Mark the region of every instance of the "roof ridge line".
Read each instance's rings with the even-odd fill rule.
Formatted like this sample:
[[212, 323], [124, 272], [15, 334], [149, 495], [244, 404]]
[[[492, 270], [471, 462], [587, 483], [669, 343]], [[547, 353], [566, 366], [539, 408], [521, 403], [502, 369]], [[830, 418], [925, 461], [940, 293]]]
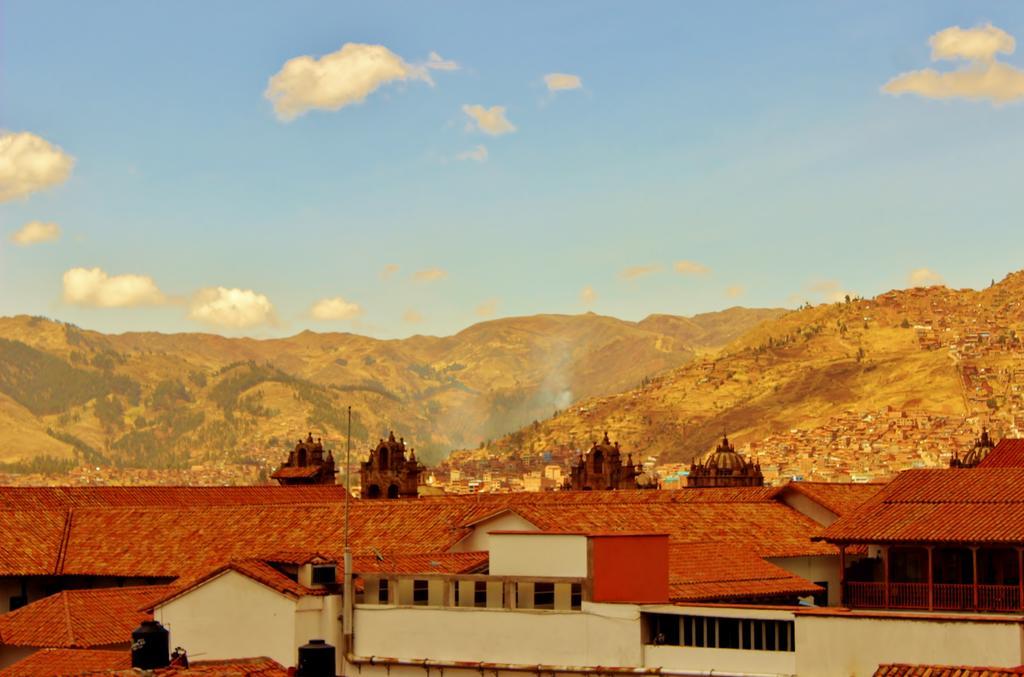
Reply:
[[62, 535], [58, 550], [54, 568], [55, 575], [62, 575], [63, 573], [68, 543], [70, 539], [74, 508], [69, 506], [66, 516]]
[[71, 616], [69, 601], [69, 595], [66, 594], [66, 590], [60, 593], [62, 599], [65, 619], [66, 623], [66, 630], [70, 648], [74, 647], [76, 640], [74, 632], [74, 625]]

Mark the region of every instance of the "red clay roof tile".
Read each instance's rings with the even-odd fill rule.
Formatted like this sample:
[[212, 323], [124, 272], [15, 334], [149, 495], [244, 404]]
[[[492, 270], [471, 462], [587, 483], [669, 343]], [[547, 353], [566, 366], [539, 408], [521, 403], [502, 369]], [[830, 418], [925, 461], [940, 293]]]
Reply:
[[822, 588], [763, 559], [746, 548], [726, 544], [696, 543], [670, 546], [669, 571], [670, 599], [675, 602], [715, 601], [804, 596], [822, 592]]
[[1004, 668], [986, 667], [950, 666], [893, 664], [884, 664], [879, 666], [873, 677], [1009, 677], [1024, 674], [1024, 667]]
[[45, 676], [66, 677], [96, 674], [98, 672], [113, 670], [128, 670], [132, 664], [129, 651], [66, 649], [43, 649], [32, 654], [20, 661], [0, 670], [0, 677], [36, 677]]
[[832, 542], [884, 543], [889, 542], [939, 542], [1024, 543], [1024, 468], [979, 468], [969, 469], [908, 470], [899, 474], [881, 492], [848, 515], [844, 515], [824, 531], [823, 537]]
[[877, 494], [886, 484], [807, 482], [788, 482], [777, 490], [777, 496], [785, 491], [795, 491], [804, 495], [838, 516], [849, 513]]
[[1024, 439], [1004, 438], [992, 449], [978, 465], [979, 468], [1024, 468]]
[[131, 633], [142, 621], [152, 616], [138, 610], [168, 590], [167, 586], [139, 586], [135, 587], [66, 590], [41, 599], [14, 611], [0, 615], [0, 644], [19, 646], [63, 648], [88, 648], [129, 642]]

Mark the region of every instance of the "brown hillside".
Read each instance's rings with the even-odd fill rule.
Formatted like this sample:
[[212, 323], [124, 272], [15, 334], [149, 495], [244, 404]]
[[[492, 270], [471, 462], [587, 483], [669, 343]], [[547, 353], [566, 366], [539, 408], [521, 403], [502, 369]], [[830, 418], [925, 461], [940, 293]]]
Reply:
[[266, 451], [279, 456], [283, 442], [312, 429], [335, 441], [343, 434], [346, 405], [353, 406], [356, 439], [361, 445], [395, 428], [429, 459], [501, 435], [584, 398], [621, 391], [691, 360], [697, 351], [718, 347], [783, 310], [732, 309], [690, 318], [660, 316], [635, 323], [596, 315], [544, 315], [502, 319], [474, 325], [450, 337], [415, 336], [404, 340], [378, 340], [353, 334], [305, 332], [279, 340], [232, 339], [210, 334], [129, 333], [109, 336], [41, 318], [0, 318], [0, 461], [27, 460], [41, 455], [71, 457], [97, 464], [118, 463], [148, 467], [181, 467], [197, 461], [234, 460]]
[[[796, 427], [816, 426], [844, 410], [865, 411], [891, 406], [958, 416], [983, 416], [1006, 429], [1023, 421], [1024, 353], [1018, 334], [1024, 335], [1024, 273], [1014, 273], [986, 290], [952, 290], [941, 286], [888, 292], [872, 299], [807, 307], [759, 324], [716, 354], [703, 357], [623, 393], [586, 399], [543, 422], [497, 440], [485, 449], [460, 452], [456, 459], [483, 455], [585, 449], [606, 431], [626, 449], [645, 455], [657, 455], [662, 462], [685, 461], [708, 450], [725, 430], [740, 444]], [[664, 331], [676, 321], [644, 320]]]

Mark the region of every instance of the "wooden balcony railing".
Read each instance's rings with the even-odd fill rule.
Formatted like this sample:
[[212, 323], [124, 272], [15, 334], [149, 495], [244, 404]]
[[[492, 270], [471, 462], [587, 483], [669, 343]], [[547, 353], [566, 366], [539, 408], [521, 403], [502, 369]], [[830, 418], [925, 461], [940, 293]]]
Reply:
[[846, 605], [852, 608], [881, 609], [930, 609], [946, 611], [1021, 611], [1020, 587], [1016, 585], [1001, 585], [979, 584], [977, 588], [977, 604], [975, 604], [975, 586], [968, 584], [935, 584], [931, 586], [930, 599], [928, 583], [890, 582], [887, 595], [884, 582], [861, 582], [847, 581], [846, 586]]

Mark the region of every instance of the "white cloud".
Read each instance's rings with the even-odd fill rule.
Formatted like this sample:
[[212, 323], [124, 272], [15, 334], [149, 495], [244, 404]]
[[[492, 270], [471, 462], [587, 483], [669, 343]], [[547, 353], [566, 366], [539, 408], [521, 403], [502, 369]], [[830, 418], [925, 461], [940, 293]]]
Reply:
[[545, 83], [549, 91], [569, 90], [582, 88], [582, 83], [580, 77], [576, 75], [560, 73], [551, 73], [544, 76]]
[[1012, 54], [1015, 49], [1015, 41], [1013, 37], [997, 27], [988, 24], [984, 26], [968, 29], [962, 29], [958, 26], [947, 28], [933, 35], [929, 40], [932, 50], [932, 60], [948, 59], [946, 60], [963, 59], [973, 61], [992, 61], [997, 53]]
[[661, 269], [660, 265], [641, 265], [629, 267], [620, 272], [620, 276], [624, 279], [631, 280], [659, 272]]
[[420, 313], [414, 310], [410, 309], [403, 314], [402, 319], [407, 323], [413, 324], [417, 324], [423, 322], [424, 318]]
[[737, 298], [741, 296], [745, 293], [745, 288], [740, 285], [732, 285], [726, 289], [726, 295], [732, 298]]
[[311, 314], [314, 319], [325, 321], [349, 320], [359, 317], [363, 312], [361, 307], [358, 303], [349, 302], [341, 296], [337, 297], [321, 299], [314, 304], [311, 310]]
[[275, 320], [273, 306], [267, 297], [252, 290], [233, 288], [216, 287], [201, 290], [194, 298], [189, 315], [190, 319], [213, 325], [235, 328], [242, 328], [265, 324], [273, 324]]
[[61, 232], [59, 225], [55, 223], [49, 222], [32, 221], [27, 223], [21, 228], [11, 235], [11, 239], [16, 245], [24, 246], [53, 241], [59, 239]]
[[476, 307], [475, 314], [481, 317], [491, 317], [496, 314], [499, 302], [497, 299], [491, 299]]
[[471, 130], [474, 126], [484, 133], [495, 136], [513, 132], [517, 129], [505, 116], [506, 107], [502, 106], [493, 106], [489, 109], [479, 105], [466, 105], [462, 107], [463, 112], [472, 120], [468, 125]]
[[384, 46], [353, 43], [346, 43], [340, 50], [317, 58], [306, 55], [293, 58], [284, 63], [280, 71], [270, 78], [263, 96], [271, 101], [279, 120], [288, 121], [312, 109], [338, 110], [348, 105], [361, 103], [370, 94], [385, 84], [396, 81], [419, 80], [430, 83], [431, 79], [426, 68], [408, 63]]
[[63, 183], [69, 177], [75, 162], [74, 158], [40, 137], [28, 132], [0, 134], [0, 202], [6, 202]]
[[166, 302], [166, 298], [151, 277], [137, 274], [108, 275], [105, 271], [97, 267], [89, 269], [78, 267], [66, 271], [63, 276], [63, 295], [66, 302], [77, 305], [108, 308], [113, 307], [127, 307], [147, 305], [158, 305]]
[[417, 271], [413, 275], [413, 279], [417, 282], [431, 282], [441, 280], [447, 278], [448, 274], [445, 270], [436, 267]]
[[706, 266], [698, 262], [686, 260], [679, 260], [674, 265], [674, 270], [678, 273], [686, 275], [704, 275], [710, 273], [710, 269]]
[[596, 301], [597, 295], [592, 286], [588, 285], [580, 291], [580, 300], [583, 305], [589, 307]]
[[455, 157], [459, 160], [473, 160], [477, 162], [485, 162], [488, 158], [488, 149], [483, 145], [478, 145], [473, 149], [460, 153]]
[[943, 277], [933, 270], [926, 268], [920, 268], [912, 271], [908, 276], [908, 283], [913, 287], [940, 285], [944, 283]]
[[388, 279], [400, 270], [400, 265], [392, 263], [390, 264], [386, 264], [382, 269], [380, 275], [381, 279]]
[[1024, 70], [996, 60], [997, 53], [1012, 54], [1015, 48], [1015, 39], [1004, 31], [989, 24], [978, 28], [962, 29], [956, 26], [941, 31], [930, 38], [933, 60], [967, 60], [967, 64], [958, 69], [944, 72], [929, 68], [907, 72], [893, 78], [882, 87], [882, 91], [895, 95], [910, 93], [929, 98], [962, 98], [974, 100], [989, 100], [1000, 105], [1024, 97]]
[[450, 71], [459, 70], [460, 66], [455, 61], [443, 59], [438, 53], [432, 51], [429, 55], [427, 62], [424, 64], [428, 69], [446, 71]]

